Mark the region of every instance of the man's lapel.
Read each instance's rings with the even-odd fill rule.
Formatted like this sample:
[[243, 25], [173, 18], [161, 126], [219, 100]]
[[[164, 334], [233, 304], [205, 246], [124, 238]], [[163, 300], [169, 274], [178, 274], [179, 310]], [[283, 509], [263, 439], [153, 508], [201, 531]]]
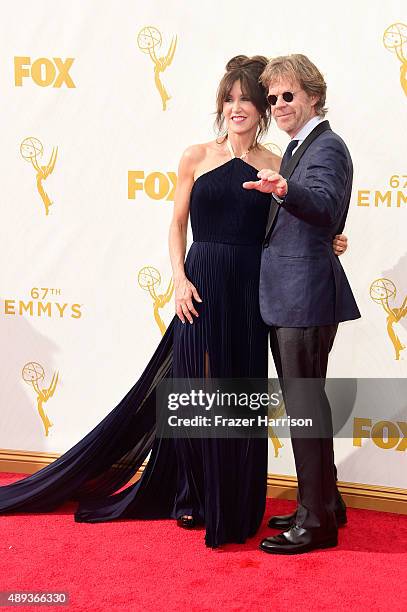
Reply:
[[[331, 129], [330, 125], [328, 120], [320, 122], [301, 144], [292, 156], [285, 166], [282, 172], [282, 176], [287, 179], [291, 177], [300, 160], [313, 141], [321, 134], [326, 131]], [[267, 244], [280, 208], [275, 199], [271, 195], [271, 199], [269, 213], [264, 242]]]

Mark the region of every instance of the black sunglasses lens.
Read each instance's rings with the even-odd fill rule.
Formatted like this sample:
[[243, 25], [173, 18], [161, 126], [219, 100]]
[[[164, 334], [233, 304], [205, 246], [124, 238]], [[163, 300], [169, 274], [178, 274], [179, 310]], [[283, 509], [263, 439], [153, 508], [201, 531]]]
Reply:
[[[289, 103], [293, 101], [294, 95], [292, 92], [287, 92], [282, 93], [283, 100], [287, 103]], [[269, 103], [271, 106], [275, 106], [277, 102], [278, 98], [278, 96], [274, 95], [268, 95], [267, 99]]]

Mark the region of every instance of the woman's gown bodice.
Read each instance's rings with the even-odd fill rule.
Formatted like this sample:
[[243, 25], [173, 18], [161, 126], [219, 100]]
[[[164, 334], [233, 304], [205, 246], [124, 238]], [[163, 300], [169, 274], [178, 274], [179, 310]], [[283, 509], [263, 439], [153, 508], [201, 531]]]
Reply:
[[234, 245], [255, 245], [260, 246], [263, 242], [269, 209], [270, 197], [255, 190], [246, 190], [242, 187], [243, 181], [257, 180], [257, 170], [239, 158], [232, 158], [231, 160], [198, 177], [193, 186], [190, 201], [190, 214], [193, 237], [194, 242], [216, 242]]
[[[261, 255], [269, 209], [270, 197], [255, 190], [245, 190], [242, 185], [245, 181], [257, 179], [257, 170], [239, 158], [233, 159], [198, 177], [192, 189], [190, 200], [190, 213], [193, 241], [185, 262], [186, 275], [196, 288], [203, 302], [195, 304], [200, 316], [193, 324], [185, 326], [177, 319], [174, 324], [174, 377], [205, 377], [205, 353], [209, 360], [211, 376], [233, 378], [253, 376], [260, 377], [266, 376], [265, 369], [264, 347], [266, 342], [266, 329], [260, 317], [258, 292]], [[187, 360], [184, 355], [193, 355]]]

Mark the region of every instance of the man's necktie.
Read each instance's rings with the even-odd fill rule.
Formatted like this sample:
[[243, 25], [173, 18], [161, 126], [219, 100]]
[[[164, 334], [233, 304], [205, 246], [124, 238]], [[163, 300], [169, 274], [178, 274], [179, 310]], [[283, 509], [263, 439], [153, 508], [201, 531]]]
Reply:
[[288, 145], [283, 156], [280, 169], [280, 173], [282, 173], [287, 165], [292, 156], [293, 151], [297, 146], [299, 141], [297, 140], [292, 140]]

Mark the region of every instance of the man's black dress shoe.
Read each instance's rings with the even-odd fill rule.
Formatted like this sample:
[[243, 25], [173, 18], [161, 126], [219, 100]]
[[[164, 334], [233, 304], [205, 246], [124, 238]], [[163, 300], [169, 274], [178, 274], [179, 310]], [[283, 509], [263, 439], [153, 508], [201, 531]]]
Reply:
[[[296, 510], [292, 514], [275, 516], [271, 517], [268, 523], [268, 527], [276, 529], [289, 529], [295, 525], [296, 521]], [[346, 524], [347, 520], [346, 509], [341, 509], [335, 511], [336, 520], [338, 526], [342, 526]]]
[[329, 531], [318, 529], [305, 529], [299, 526], [295, 526], [290, 529], [276, 536], [265, 538], [260, 544], [260, 549], [267, 553], [288, 555], [291, 554], [299, 554], [311, 551], [317, 549], [335, 547], [338, 543], [336, 530]]

